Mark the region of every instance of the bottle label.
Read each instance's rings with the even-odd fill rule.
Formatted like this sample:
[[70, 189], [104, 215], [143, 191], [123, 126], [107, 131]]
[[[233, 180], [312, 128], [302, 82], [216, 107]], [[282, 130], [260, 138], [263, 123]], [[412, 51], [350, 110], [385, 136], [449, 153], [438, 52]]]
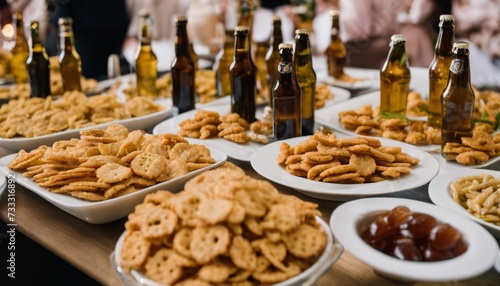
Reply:
[[450, 71], [455, 74], [459, 74], [464, 72], [466, 70], [465, 67], [464, 60], [460, 59], [453, 59], [453, 60], [450, 66]]
[[293, 64], [291, 63], [279, 63], [278, 70], [279, 72], [283, 74], [287, 74], [293, 72], [294, 70]]

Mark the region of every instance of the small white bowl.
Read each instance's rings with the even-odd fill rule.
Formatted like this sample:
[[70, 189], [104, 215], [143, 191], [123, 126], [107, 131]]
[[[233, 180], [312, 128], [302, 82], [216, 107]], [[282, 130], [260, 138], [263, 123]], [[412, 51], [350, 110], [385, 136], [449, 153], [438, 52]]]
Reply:
[[430, 198], [433, 203], [444, 208], [454, 211], [475, 221], [482, 225], [496, 237], [500, 239], [500, 226], [485, 221], [473, 215], [454, 200], [451, 194], [450, 184], [454, 181], [458, 180], [459, 177], [481, 174], [490, 174], [497, 178], [500, 177], [500, 171], [481, 169], [464, 168], [463, 170], [439, 173], [429, 184], [428, 193]]
[[[390, 278], [405, 281], [418, 281], [431, 282], [454, 281], [472, 278], [481, 274], [491, 269], [495, 262], [499, 247], [492, 235], [472, 220], [448, 210], [431, 204], [413, 200], [396, 198], [367, 198], [348, 202], [341, 205], [334, 210], [330, 219], [330, 226], [335, 237], [344, 247], [356, 257], [373, 268], [377, 273]], [[360, 236], [358, 229], [360, 223], [382, 211], [389, 211], [397, 206], [406, 206], [413, 212], [419, 212], [429, 214], [442, 223], [448, 223], [458, 229], [468, 246], [466, 252], [457, 257], [448, 260], [433, 262], [420, 262], [400, 260], [378, 251], [365, 242]]]
[[[316, 262], [303, 272], [298, 275], [274, 285], [277, 286], [312, 286], [323, 274], [327, 272], [340, 257], [343, 251], [343, 246], [335, 241], [332, 233], [329, 228], [328, 224], [319, 217], [316, 217], [317, 222], [319, 223], [326, 234], [327, 238], [327, 242], [324, 250]], [[163, 284], [155, 282], [148, 278], [142, 273], [132, 269], [129, 274], [120, 267], [121, 261], [120, 255], [124, 239], [124, 232], [118, 240], [115, 246], [114, 252], [110, 256], [110, 260], [114, 269], [125, 284], [129, 286], [166, 286]]]

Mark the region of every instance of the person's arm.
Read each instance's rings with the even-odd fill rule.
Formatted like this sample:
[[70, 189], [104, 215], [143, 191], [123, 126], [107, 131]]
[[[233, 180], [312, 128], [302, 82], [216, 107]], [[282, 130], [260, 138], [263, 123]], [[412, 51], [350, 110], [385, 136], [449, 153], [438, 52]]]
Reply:
[[371, 8], [371, 1], [361, 0], [340, 0], [340, 22], [341, 28], [340, 26], [343, 41], [361, 40], [365, 40], [370, 37], [371, 25], [373, 25], [373, 12]]

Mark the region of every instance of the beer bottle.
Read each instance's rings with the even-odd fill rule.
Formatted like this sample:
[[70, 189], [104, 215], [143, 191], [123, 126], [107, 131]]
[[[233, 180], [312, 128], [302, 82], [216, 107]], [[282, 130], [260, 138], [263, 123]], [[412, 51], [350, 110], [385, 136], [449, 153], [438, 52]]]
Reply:
[[231, 64], [233, 60], [234, 54], [234, 29], [227, 29], [225, 32], [225, 38], [223, 47], [217, 55], [216, 60], [214, 64], [214, 68], [216, 71], [216, 77], [217, 93], [219, 97], [231, 95], [231, 86], [229, 70]]
[[158, 94], [156, 87], [157, 71], [157, 58], [152, 48], [151, 42], [150, 25], [151, 18], [149, 12], [142, 10], [139, 15], [139, 40], [140, 42], [135, 57], [137, 91], [139, 96], [146, 96], [154, 99]]
[[31, 23], [31, 51], [26, 63], [28, 69], [31, 97], [40, 97], [45, 98], [51, 94], [50, 87], [50, 63], [44, 47], [41, 42], [39, 32], [39, 24], [36, 20]]
[[440, 29], [435, 48], [435, 53], [434, 58], [429, 67], [429, 95], [428, 118], [428, 124], [433, 127], [437, 128], [441, 128], [441, 95], [448, 81], [449, 69], [453, 55], [452, 50], [454, 39], [454, 19], [453, 15], [440, 15], [440, 21], [439, 25]]
[[251, 58], [251, 48], [249, 38], [249, 27], [245, 26], [237, 26], [235, 30], [234, 59], [230, 67], [231, 91], [231, 112], [240, 114], [239, 115], [250, 123], [256, 120], [255, 116], [256, 108], [255, 100], [256, 90], [256, 67]]
[[301, 136], [301, 90], [297, 80], [293, 62], [293, 45], [286, 43], [279, 44], [280, 61], [277, 68], [277, 79], [273, 89], [273, 128], [274, 140], [281, 140]]
[[403, 35], [397, 34], [391, 37], [390, 49], [386, 60], [380, 72], [380, 112], [398, 113], [404, 115], [406, 111], [407, 99], [409, 91], [410, 75], [410, 71], [406, 51], [406, 39]]
[[14, 14], [15, 30], [15, 46], [11, 49], [12, 57], [10, 63], [10, 68], [12, 73], [14, 77], [15, 83], [28, 83], [28, 74], [27, 70], [26, 61], [28, 59], [30, 52], [29, 46], [25, 37], [22, 13], [18, 12]]
[[442, 94], [442, 120], [441, 151], [447, 142], [456, 142], [461, 143], [461, 137], [470, 137], [472, 136], [475, 95], [471, 87], [469, 57], [469, 43], [465, 42], [458, 42], [453, 44], [453, 58], [449, 68], [450, 71], [447, 85]]
[[[269, 89], [271, 92], [274, 86], [276, 81], [276, 77], [277, 69], [280, 59], [279, 52], [279, 45], [283, 42], [283, 38], [281, 26], [281, 18], [274, 14], [271, 18], [273, 29], [270, 40], [270, 45], [269, 49], [266, 54], [267, 70], [267, 80], [269, 84]], [[272, 109], [272, 102], [273, 104], [272, 96], [272, 92], [271, 93], [270, 104], [269, 104]]]
[[267, 52], [269, 48], [269, 44], [268, 41], [255, 42], [256, 47], [255, 54], [255, 64], [257, 68], [256, 77], [256, 91], [257, 95], [265, 101], [269, 99], [269, 85], [267, 79], [267, 63], [265, 58]]
[[173, 104], [179, 114], [191, 110], [195, 108], [195, 68], [189, 47], [189, 40], [187, 30], [187, 18], [183, 16], [178, 16], [176, 20], [175, 55], [175, 57], [171, 65], [172, 83], [172, 92]]
[[331, 10], [330, 14], [332, 22], [331, 36], [330, 43], [325, 52], [327, 59], [327, 63], [328, 75], [332, 77], [337, 79], [341, 78], [344, 74], [344, 67], [346, 63], [346, 59], [347, 51], [345, 46], [340, 38], [340, 33], [339, 16], [340, 12], [337, 10]]
[[74, 46], [74, 39], [72, 27], [72, 18], [60, 18], [58, 21], [60, 33], [60, 53], [58, 59], [62, 81], [63, 91], [70, 91], [74, 90], [81, 91], [81, 60]]
[[301, 109], [302, 127], [302, 135], [312, 135], [314, 132], [314, 126], [315, 96], [316, 74], [313, 68], [312, 61], [311, 49], [308, 30], [304, 29], [297, 29], [295, 33], [295, 43], [294, 66], [295, 67], [297, 80], [300, 87], [302, 105]]

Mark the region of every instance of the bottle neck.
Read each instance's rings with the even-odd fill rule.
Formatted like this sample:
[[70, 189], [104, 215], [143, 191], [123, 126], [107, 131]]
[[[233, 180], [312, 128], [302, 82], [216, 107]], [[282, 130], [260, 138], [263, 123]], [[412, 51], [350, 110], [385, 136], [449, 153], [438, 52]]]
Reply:
[[339, 19], [337, 18], [332, 18], [331, 38], [332, 39], [338, 39], [340, 36], [340, 30]]
[[278, 50], [279, 44], [283, 42], [283, 37], [281, 27], [281, 25], [275, 25], [273, 31], [271, 41], [272, 41], [272, 45], [274, 50]]
[[300, 37], [296, 40], [295, 51], [294, 63], [296, 67], [300, 66], [311, 65], [311, 69], [312, 67], [312, 56], [310, 47], [310, 43], [308, 37], [302, 37], [304, 36]]
[[189, 40], [186, 26], [184, 25], [178, 25], [175, 40], [175, 50], [176, 56], [187, 56], [191, 57], [189, 44]]
[[35, 53], [42, 53], [44, 52], [44, 48], [41, 42], [38, 29], [32, 29], [31, 34], [32, 44], [31, 42], [32, 52]]
[[446, 27], [444, 26], [440, 28], [440, 30], [436, 43], [435, 50], [435, 54], [439, 56], [448, 57], [452, 57], [452, 49], [454, 41], [454, 30], [453, 26]]
[[405, 44], [400, 43], [398, 44], [394, 44], [391, 48], [389, 54], [389, 61], [392, 62], [396, 62], [400, 64], [398, 65], [404, 66], [408, 66], [408, 60], [407, 60]]
[[141, 29], [139, 35], [139, 40], [141, 45], [150, 45], [151, 43], [150, 28], [145, 19], [144, 19], [140, 22], [142, 22]]
[[280, 61], [278, 65], [277, 72], [278, 70], [277, 76], [277, 80], [280, 82], [290, 82], [294, 80], [295, 78], [295, 70], [293, 64], [293, 54], [289, 53], [291, 54], [286, 54], [280, 55]]
[[61, 32], [60, 35], [60, 49], [63, 50], [69, 51], [73, 50], [74, 46], [73, 34], [70, 32]]
[[248, 35], [236, 35], [235, 38], [234, 52], [235, 54], [235, 60], [251, 59], [251, 53], [250, 44], [249, 40]]
[[460, 55], [454, 54], [450, 67], [449, 78], [449, 85], [456, 87], [470, 87], [471, 85], [470, 72], [469, 55]]
[[24, 31], [23, 24], [22, 20], [16, 20], [15, 27], [16, 27], [15, 34], [15, 39], [16, 43], [25, 41], [25, 36]]

